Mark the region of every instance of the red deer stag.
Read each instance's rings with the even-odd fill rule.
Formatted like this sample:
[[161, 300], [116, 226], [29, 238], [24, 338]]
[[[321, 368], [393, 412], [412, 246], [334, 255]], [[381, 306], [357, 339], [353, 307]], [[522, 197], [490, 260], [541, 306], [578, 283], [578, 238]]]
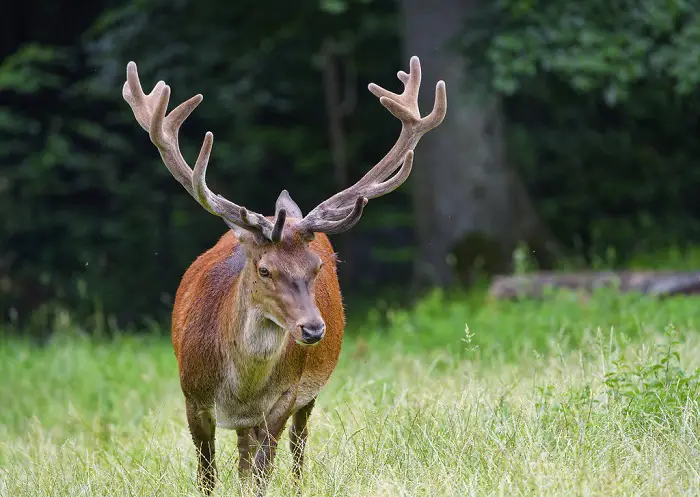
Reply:
[[421, 118], [418, 103], [421, 69], [418, 57], [411, 57], [409, 74], [398, 72], [405, 91], [398, 95], [371, 83], [369, 89], [403, 125], [398, 140], [385, 157], [355, 184], [325, 200], [305, 216], [284, 189], [278, 197], [272, 218], [252, 212], [209, 190], [205, 177], [213, 142], [213, 133], [207, 132], [193, 170], [179, 151], [178, 135], [181, 125], [203, 99], [202, 95], [194, 96], [166, 114], [171, 89], [161, 80], [147, 96], [142, 90], [135, 62], [128, 62], [123, 94], [139, 124], [148, 132], [169, 171], [204, 209], [222, 218], [230, 230], [210, 249], [198, 257], [186, 271], [177, 291], [172, 317], [172, 340], [177, 360], [189, 428], [198, 453], [197, 483], [201, 491], [208, 495], [216, 483], [215, 446], [215, 426], [237, 430], [240, 476], [255, 475], [260, 495], [264, 494], [279, 438], [290, 415], [293, 419], [289, 433], [294, 472], [298, 480], [301, 476], [308, 421], [316, 398], [337, 365], [346, 320], [337, 277], [335, 254], [326, 235], [346, 231], [357, 223], [368, 200], [385, 195], [400, 186], [411, 173], [414, 149], [423, 135], [440, 124], [446, 114], [446, 93], [444, 81], [437, 82], [434, 108], [428, 116]]

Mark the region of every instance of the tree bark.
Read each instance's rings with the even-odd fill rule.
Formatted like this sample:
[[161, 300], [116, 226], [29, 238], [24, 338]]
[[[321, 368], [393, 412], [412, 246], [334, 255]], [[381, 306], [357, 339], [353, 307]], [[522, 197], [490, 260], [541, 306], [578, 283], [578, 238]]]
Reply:
[[547, 288], [577, 290], [581, 290], [588, 293], [600, 288], [607, 287], [617, 288], [620, 292], [636, 292], [659, 296], [668, 296], [684, 294], [700, 294], [700, 272], [648, 271], [608, 271], [604, 272], [577, 272], [567, 273], [539, 272], [530, 274], [496, 277], [493, 281], [489, 290], [489, 296], [498, 299], [531, 298], [540, 298], [544, 296]]
[[420, 56], [423, 73], [423, 89], [420, 97], [422, 109], [431, 109], [434, 96], [433, 85], [440, 79], [445, 79], [448, 96], [448, 112], [442, 124], [423, 138], [417, 148], [413, 179], [417, 243], [415, 274], [417, 284], [446, 286], [452, 283], [456, 273], [454, 264], [461, 265], [464, 282], [469, 283], [476, 266], [483, 265], [492, 273], [510, 271], [511, 252], [519, 241], [524, 241], [542, 256], [552, 250], [551, 237], [539, 218], [520, 179], [507, 165], [502, 117], [498, 99], [491, 95], [484, 95], [468, 76], [464, 57], [449, 45], [462, 31], [466, 21], [482, 5], [476, 0], [401, 0], [403, 34], [404, 66], [412, 55]]

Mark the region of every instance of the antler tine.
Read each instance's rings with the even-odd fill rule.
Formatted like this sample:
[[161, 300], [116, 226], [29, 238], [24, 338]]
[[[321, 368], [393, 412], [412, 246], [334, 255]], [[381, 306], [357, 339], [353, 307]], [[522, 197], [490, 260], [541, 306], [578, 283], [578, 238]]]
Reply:
[[[308, 231], [319, 232], [330, 234], [340, 233], [353, 227], [359, 220], [363, 214], [363, 210], [368, 201], [366, 197], [359, 197], [352, 206], [336, 209], [329, 209], [313, 213], [312, 211], [305, 217], [302, 223], [301, 228]], [[314, 229], [310, 230], [305, 226], [308, 224], [313, 225]]]
[[393, 191], [406, 181], [412, 170], [413, 160], [414, 154], [413, 150], [409, 150], [406, 155], [399, 171], [389, 179], [379, 183], [371, 185], [365, 193], [368, 198], [377, 198]]
[[[397, 76], [404, 86], [404, 91], [399, 95], [372, 83], [367, 87], [379, 99], [381, 104], [402, 122], [402, 129], [397, 141], [385, 157], [352, 186], [334, 195], [314, 208], [302, 221], [300, 227], [311, 232], [315, 231], [328, 233], [328, 223], [333, 223], [333, 232], [340, 232], [353, 226], [359, 219], [352, 218], [353, 222], [349, 222], [350, 213], [357, 213], [356, 207], [361, 199], [372, 199], [386, 194], [394, 190], [404, 183], [410, 174], [413, 162], [413, 150], [423, 135], [440, 124], [446, 115], [446, 91], [444, 81], [439, 81], [436, 86], [434, 107], [428, 116], [421, 118], [418, 103], [418, 97], [422, 75], [419, 58], [414, 56], [410, 61], [410, 72], [398, 71]], [[392, 177], [400, 165], [401, 169]]]
[[237, 226], [251, 232], [258, 232], [266, 239], [273, 241], [273, 233], [274, 228], [279, 221], [279, 215], [274, 226], [268, 219], [261, 215], [253, 212], [249, 212], [246, 208], [240, 206], [211, 191], [206, 184], [206, 172], [213, 144], [213, 133], [207, 132], [193, 171], [192, 184], [195, 198], [208, 212], [220, 216], [231, 227]]
[[136, 64], [132, 61], [127, 64], [127, 79], [123, 86], [122, 94], [124, 98], [131, 107], [137, 121], [144, 130], [148, 131], [150, 126], [153, 103], [165, 85], [164, 81], [159, 81], [148, 95], [144, 94], [139, 78]]
[[[413, 151], [409, 151], [399, 172], [388, 180], [374, 185], [366, 191], [365, 201], [365, 205], [369, 198], [375, 198], [389, 193], [399, 187], [408, 177], [412, 169], [413, 158], [414, 154]], [[328, 221], [339, 221], [349, 217], [355, 208], [355, 204], [343, 207], [335, 208], [329, 208], [319, 211], [322, 215], [319, 217]], [[345, 229], [348, 229], [353, 226], [349, 226]], [[323, 232], [329, 233], [324, 230]]]
[[435, 128], [443, 121], [446, 114], [447, 100], [445, 82], [441, 80], [436, 84], [434, 107], [429, 115], [421, 119], [424, 134]]
[[252, 212], [212, 192], [206, 184], [205, 176], [213, 144], [213, 133], [207, 132], [195, 165], [195, 170], [191, 169], [180, 152], [178, 138], [180, 127], [203, 99], [201, 94], [196, 95], [179, 105], [166, 116], [170, 95], [170, 87], [160, 80], [148, 95], [144, 94], [139, 78], [136, 64], [132, 61], [127, 64], [127, 80], [123, 87], [123, 97], [131, 107], [137, 121], [149, 134], [151, 140], [157, 147], [164, 163], [171, 173], [183, 186], [197, 202], [209, 212], [222, 218], [227, 225], [233, 229], [238, 227], [260, 235], [269, 241], [280, 241], [286, 213], [279, 213], [274, 224], [262, 215]]

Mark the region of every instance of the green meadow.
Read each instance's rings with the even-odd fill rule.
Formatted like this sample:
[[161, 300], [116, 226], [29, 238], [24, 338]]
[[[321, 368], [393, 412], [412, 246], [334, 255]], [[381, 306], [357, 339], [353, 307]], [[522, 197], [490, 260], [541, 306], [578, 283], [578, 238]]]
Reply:
[[[700, 354], [700, 298], [658, 299], [603, 290], [590, 297], [561, 292], [542, 301], [494, 302], [479, 296], [447, 296], [435, 291], [410, 309], [374, 310], [351, 319], [338, 368], [320, 396], [311, 419], [303, 491], [306, 496], [629, 495], [695, 495], [700, 493], [700, 408], [698, 401]], [[40, 345], [6, 331], [0, 341], [0, 496], [195, 496], [195, 452], [188, 433], [176, 367], [167, 331], [154, 328], [139, 333], [113, 332], [97, 338], [75, 327], [68, 317], [54, 322], [51, 340]], [[240, 495], [235, 432], [217, 431], [220, 480], [214, 495]], [[291, 458], [284, 433], [268, 495], [291, 495]]]

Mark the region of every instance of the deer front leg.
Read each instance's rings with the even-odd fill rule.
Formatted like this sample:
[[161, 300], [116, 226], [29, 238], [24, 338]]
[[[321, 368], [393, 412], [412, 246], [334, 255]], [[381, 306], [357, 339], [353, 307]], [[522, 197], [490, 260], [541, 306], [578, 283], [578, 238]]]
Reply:
[[255, 457], [253, 471], [258, 487], [257, 497], [264, 497], [272, 470], [278, 442], [287, 420], [287, 415], [285, 417], [274, 422], [259, 426], [258, 437], [258, 450]]
[[297, 484], [300, 484], [302, 473], [305, 447], [308, 434], [307, 423], [316, 400], [312, 399], [308, 404], [303, 407], [293, 415], [292, 424], [289, 430], [290, 447], [293, 457], [293, 470]]
[[251, 428], [237, 430], [238, 443], [239, 461], [238, 468], [239, 474], [239, 478], [243, 480], [249, 477], [251, 472], [252, 464], [254, 460], [257, 442], [257, 435], [255, 429]]
[[258, 484], [258, 497], [264, 496], [272, 469], [277, 446], [281, 434], [285, 426], [295, 402], [296, 398], [296, 391], [289, 390], [281, 397], [273, 407], [265, 422], [256, 428], [255, 432], [257, 436], [258, 448], [256, 455], [253, 469], [253, 473]]
[[211, 409], [203, 407], [188, 399], [186, 401], [186, 414], [189, 427], [195, 447], [198, 453], [197, 485], [200, 491], [206, 496], [210, 495], [214, 488], [217, 476], [216, 464], [214, 459], [215, 455], [215, 421]]

